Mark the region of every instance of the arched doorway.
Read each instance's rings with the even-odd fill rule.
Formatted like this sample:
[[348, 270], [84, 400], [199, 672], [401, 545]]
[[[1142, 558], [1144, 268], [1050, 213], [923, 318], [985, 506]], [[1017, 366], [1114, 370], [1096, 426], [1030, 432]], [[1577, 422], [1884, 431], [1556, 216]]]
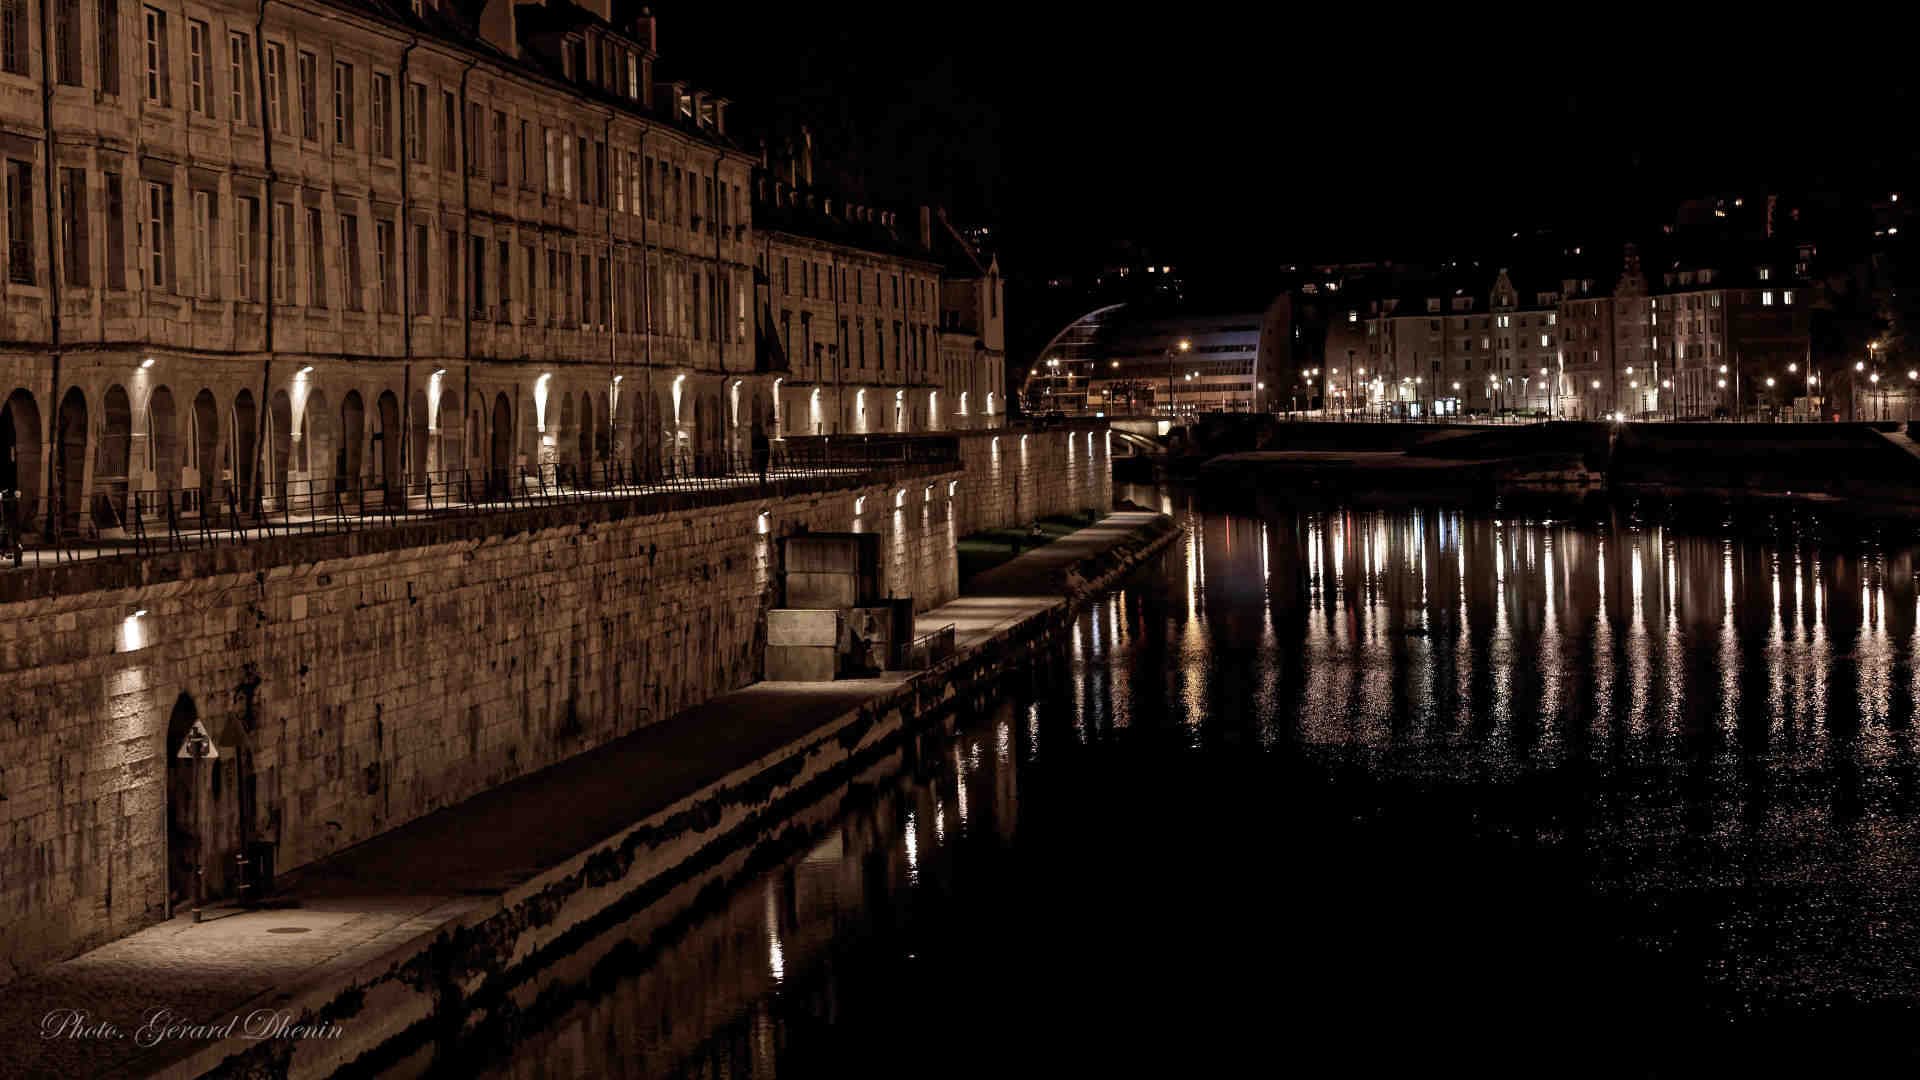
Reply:
[[506, 496], [510, 491], [509, 478], [511, 474], [513, 449], [513, 417], [511, 403], [507, 395], [503, 392], [497, 394], [493, 409], [489, 462], [490, 476], [489, 495], [496, 497]]
[[9, 396], [0, 412], [0, 499], [7, 500], [5, 528], [15, 541], [39, 522], [42, 431], [39, 411], [33, 395], [25, 389], [16, 389]]
[[132, 410], [128, 394], [120, 384], [113, 384], [102, 397], [102, 427], [96, 452], [92, 488], [95, 493], [92, 509], [96, 528], [124, 527], [128, 510], [127, 497], [129, 492], [132, 431]]
[[591, 485], [594, 481], [594, 466], [599, 457], [596, 452], [598, 442], [594, 407], [591, 392], [583, 392], [581, 396], [578, 457], [580, 462], [580, 478], [578, 482], [584, 485]]
[[563, 392], [560, 396], [560, 404], [557, 428], [549, 418], [549, 434], [554, 447], [554, 460], [557, 484], [565, 485], [573, 483], [580, 441], [576, 433], [576, 422], [574, 402], [571, 395]]
[[228, 464], [229, 475], [233, 478], [231, 502], [243, 514], [251, 512], [256, 507], [259, 493], [254, 481], [257, 462], [257, 408], [250, 390], [243, 389], [235, 396], [231, 419], [233, 431], [228, 443], [232, 457]]
[[372, 437], [378, 444], [376, 459], [379, 469], [378, 486], [384, 493], [385, 505], [390, 508], [404, 508], [405, 493], [401, 465], [401, 422], [398, 396], [390, 390], [382, 392], [377, 401], [378, 429]]
[[78, 387], [71, 387], [63, 398], [56, 419], [56, 475], [54, 489], [59, 501], [59, 526], [63, 532], [77, 532], [84, 506], [87, 430], [87, 408], [84, 395]]
[[466, 442], [463, 430], [463, 414], [457, 394], [450, 389], [442, 392], [437, 410], [439, 455], [438, 467], [441, 473], [440, 494], [444, 497], [459, 497], [465, 489], [464, 476]]
[[240, 845], [240, 802], [235, 781], [238, 773], [234, 747], [217, 746], [214, 732], [200, 718], [193, 698], [183, 691], [176, 700], [169, 719], [165, 749], [169, 906], [192, 905], [230, 892], [232, 885], [228, 875]]
[[163, 385], [154, 388], [148, 398], [146, 422], [148, 453], [147, 467], [151, 475], [151, 484], [163, 490], [156, 498], [156, 504], [162, 504], [181, 483], [181, 456], [175, 403], [169, 388]]
[[292, 410], [290, 395], [284, 389], [275, 392], [271, 400], [268, 417], [267, 474], [270, 485], [267, 494], [275, 508], [284, 509], [290, 507], [289, 475], [292, 446]]
[[311, 499], [310, 504], [315, 512], [336, 510], [334, 494], [339, 488], [341, 478], [336, 473], [336, 461], [340, 440], [337, 422], [324, 392], [314, 387], [307, 395], [302, 420], [302, 451]]
[[406, 470], [409, 482], [409, 490], [417, 493], [425, 491], [431, 465], [437, 470], [445, 469], [445, 462], [432, 463], [430, 457], [439, 457], [439, 447], [430, 448], [430, 443], [436, 441], [427, 396], [423, 389], [416, 388], [411, 392], [408, 422], [409, 435]]
[[183, 480], [183, 486], [191, 488], [196, 494], [197, 509], [205, 516], [218, 516], [219, 508], [215, 498], [216, 483], [220, 470], [217, 453], [220, 442], [220, 421], [217, 403], [211, 391], [203, 388], [195, 397], [191, 419], [193, 428], [189, 445], [192, 457], [191, 473]]
[[366, 419], [363, 401], [357, 390], [350, 390], [343, 399], [338, 445], [335, 451], [335, 489], [346, 494], [342, 497], [358, 508], [363, 507], [365, 500], [364, 450], [366, 442]]

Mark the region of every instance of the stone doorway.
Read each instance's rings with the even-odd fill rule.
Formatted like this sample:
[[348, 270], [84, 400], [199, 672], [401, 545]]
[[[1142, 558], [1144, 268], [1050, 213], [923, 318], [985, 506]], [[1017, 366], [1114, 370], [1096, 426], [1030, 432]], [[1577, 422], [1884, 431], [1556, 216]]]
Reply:
[[233, 891], [234, 860], [240, 849], [240, 802], [234, 781], [237, 771], [234, 747], [218, 746], [189, 693], [180, 694], [170, 716], [166, 746], [169, 909], [187, 908]]

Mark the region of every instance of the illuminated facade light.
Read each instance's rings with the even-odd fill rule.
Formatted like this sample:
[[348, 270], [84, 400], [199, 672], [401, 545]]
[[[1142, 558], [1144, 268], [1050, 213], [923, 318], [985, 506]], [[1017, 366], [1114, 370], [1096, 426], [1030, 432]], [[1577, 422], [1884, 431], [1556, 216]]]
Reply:
[[140, 364], [141, 369], [147, 369], [152, 367], [155, 361], [153, 357], [146, 357]]

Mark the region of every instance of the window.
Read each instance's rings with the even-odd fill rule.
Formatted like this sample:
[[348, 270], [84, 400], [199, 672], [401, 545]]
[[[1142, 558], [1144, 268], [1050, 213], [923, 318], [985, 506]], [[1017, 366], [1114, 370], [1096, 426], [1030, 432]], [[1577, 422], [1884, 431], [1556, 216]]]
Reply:
[[234, 201], [234, 295], [239, 300], [259, 300], [259, 203], [258, 199], [241, 196]]
[[561, 193], [564, 198], [572, 198], [574, 169], [573, 152], [574, 141], [561, 133], [558, 141], [561, 149], [560, 176], [560, 185]]
[[382, 313], [395, 314], [399, 312], [398, 288], [399, 284], [395, 263], [397, 256], [393, 221], [376, 220], [376, 259], [377, 291], [379, 298], [379, 309]]
[[448, 317], [457, 316], [460, 310], [459, 245], [458, 232], [446, 230], [444, 235], [442, 276], [443, 282], [444, 315]]
[[119, 24], [118, 0], [96, 0], [99, 47], [100, 88], [103, 93], [118, 95], [120, 91], [120, 64], [118, 54], [118, 42], [122, 31]]
[[484, 149], [486, 110], [481, 104], [470, 102], [468, 106], [467, 127], [465, 134], [466, 174], [474, 177], [484, 177], [487, 158]]
[[309, 296], [309, 306], [316, 309], [328, 308], [327, 277], [324, 268], [325, 243], [322, 211], [316, 207], [307, 207], [306, 211]]
[[63, 275], [66, 284], [73, 287], [86, 287], [90, 284], [87, 191], [86, 169], [62, 167], [60, 171], [60, 209], [62, 225]]
[[266, 109], [268, 124], [274, 132], [283, 134], [288, 130], [286, 78], [284, 63], [284, 47], [278, 43], [269, 43], [265, 46], [263, 59], [266, 76]]
[[496, 321], [504, 323], [510, 321], [511, 277], [510, 243], [506, 240], [498, 240], [496, 248], [495, 274], [496, 278], [495, 313]]
[[251, 197], [240, 197], [236, 199], [234, 228], [235, 248], [236, 296], [240, 300], [257, 302], [261, 297], [257, 282], [258, 264], [259, 200]]
[[586, 205], [592, 202], [589, 190], [589, 148], [588, 139], [584, 136], [577, 136], [574, 142], [578, 150], [578, 158], [569, 168], [570, 173], [577, 167], [578, 193], [579, 201]]
[[1782, 304], [1789, 306], [1793, 304], [1793, 290], [1785, 290], [1782, 295]]
[[416, 316], [428, 313], [430, 302], [430, 242], [428, 226], [416, 223], [413, 227], [409, 256], [412, 263], [410, 270], [413, 286], [412, 314]]
[[459, 116], [455, 94], [451, 91], [442, 90], [443, 106], [442, 114], [443, 132], [440, 140], [441, 156], [441, 166], [443, 170], [452, 171], [456, 169], [456, 153], [455, 134], [457, 129]]
[[493, 144], [494, 179], [497, 184], [504, 185], [508, 183], [509, 177], [507, 130], [507, 118], [504, 112], [495, 110], [493, 114], [492, 138]]
[[645, 215], [650, 220], [656, 220], [656, 212], [655, 208], [658, 198], [658, 193], [654, 178], [654, 160], [650, 157], [643, 157], [642, 162], [645, 189], [644, 193]]
[[383, 158], [392, 158], [391, 125], [392, 97], [392, 82], [389, 74], [377, 72], [372, 75], [370, 94], [371, 98], [372, 152]]
[[468, 285], [472, 316], [477, 319], [484, 319], [487, 313], [485, 298], [485, 265], [486, 245], [483, 237], [474, 236], [469, 238]]
[[255, 80], [252, 68], [252, 40], [246, 33], [230, 33], [229, 42], [230, 92], [230, 116], [236, 122], [252, 126], [258, 124]]
[[523, 321], [529, 324], [535, 321], [537, 303], [536, 274], [536, 251], [532, 245], [523, 243], [521, 246], [523, 274]]
[[533, 166], [533, 158], [534, 148], [530, 139], [530, 122], [523, 119], [519, 121], [519, 133], [518, 137], [521, 161], [521, 187], [532, 189], [537, 174]]
[[563, 325], [571, 326], [574, 318], [573, 295], [573, 265], [571, 256], [563, 253], [559, 257], [561, 277], [561, 293], [560, 318]]
[[[62, 85], [82, 86], [80, 31], [81, 14], [78, 0], [54, 0], [54, 40], [56, 80]], [[26, 7], [24, 2], [9, 4], [9, 17], [13, 7]], [[12, 21], [10, 16], [7, 21], [10, 25]]]
[[553, 300], [558, 287], [558, 255], [554, 249], [548, 248], [546, 252], [547, 275], [546, 279], [547, 313], [546, 322], [548, 326], [554, 326], [557, 320], [556, 307]]
[[[145, 96], [150, 103], [166, 107], [171, 107], [170, 75], [168, 68], [167, 30], [166, 14], [154, 8], [144, 8], [145, 44]], [[24, 15], [26, 0], [15, 0], [18, 10]], [[23, 63], [25, 45], [23, 37], [20, 45]]]
[[412, 95], [410, 103], [410, 114], [406, 119], [406, 131], [405, 135], [408, 160], [417, 163], [425, 163], [425, 141], [423, 132], [427, 108], [427, 90], [424, 84], [414, 83], [412, 87]]
[[190, 236], [193, 253], [193, 271], [196, 277], [196, 295], [216, 300], [218, 296], [216, 289], [214, 236], [216, 212], [213, 194], [209, 191], [192, 191], [192, 229]]
[[298, 69], [297, 74], [302, 138], [318, 142], [317, 94], [317, 59], [314, 53], [301, 51], [297, 59]]
[[105, 184], [107, 229], [106, 252], [107, 288], [123, 291], [126, 287], [125, 246], [125, 232], [122, 178], [115, 172], [105, 172], [104, 177]]
[[560, 186], [557, 174], [558, 158], [556, 151], [556, 134], [551, 128], [543, 127], [543, 152], [544, 170], [546, 177], [545, 190], [549, 192], [557, 191]]
[[1772, 306], [1774, 303], [1774, 292], [1769, 290], [1762, 293], [1762, 302], [1763, 306]]
[[350, 64], [336, 61], [333, 70], [333, 138], [336, 146], [351, 149], [354, 145], [354, 112], [353, 69]]
[[272, 293], [273, 302], [281, 304], [292, 303], [292, 284], [296, 271], [294, 207], [291, 202], [282, 202], [275, 205], [277, 254]]
[[595, 191], [594, 204], [603, 210], [610, 207], [608, 192], [608, 157], [607, 148], [604, 143], [596, 141], [594, 145], [595, 163], [593, 173], [593, 180]]
[[341, 238], [342, 276], [345, 309], [357, 312], [363, 310], [362, 285], [362, 270], [360, 259], [357, 216], [343, 213], [340, 217]]
[[0, 0], [0, 68], [12, 75], [25, 75], [27, 71], [27, 37], [31, 31], [27, 18], [27, 0]]
[[174, 275], [173, 222], [172, 185], [149, 182], [146, 186], [146, 247], [148, 254], [148, 289], [155, 292], [177, 291]]

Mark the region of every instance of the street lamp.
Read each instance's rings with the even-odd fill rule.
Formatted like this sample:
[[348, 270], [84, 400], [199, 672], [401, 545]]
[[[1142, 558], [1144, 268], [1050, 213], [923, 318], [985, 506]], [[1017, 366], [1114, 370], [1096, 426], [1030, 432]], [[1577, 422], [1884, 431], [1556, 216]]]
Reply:
[[1166, 351], [1168, 387], [1168, 407], [1170, 425], [1177, 417], [1177, 410], [1175, 392], [1174, 367], [1174, 359], [1176, 352], [1185, 354], [1190, 348], [1190, 341], [1183, 339], [1178, 342], [1177, 347], [1171, 347]]

